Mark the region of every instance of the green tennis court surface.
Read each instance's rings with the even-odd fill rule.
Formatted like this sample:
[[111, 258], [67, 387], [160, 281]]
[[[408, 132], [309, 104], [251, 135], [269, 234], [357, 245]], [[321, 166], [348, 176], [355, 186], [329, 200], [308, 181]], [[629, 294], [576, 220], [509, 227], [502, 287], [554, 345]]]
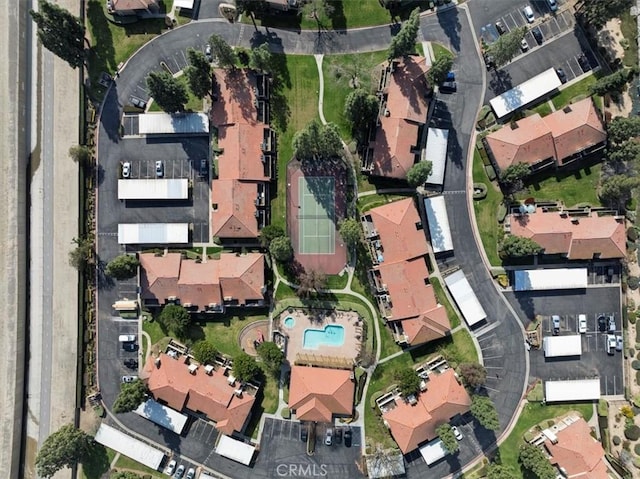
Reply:
[[335, 198], [334, 177], [299, 177], [299, 205], [298, 210], [299, 232], [299, 252], [303, 254], [335, 254]]

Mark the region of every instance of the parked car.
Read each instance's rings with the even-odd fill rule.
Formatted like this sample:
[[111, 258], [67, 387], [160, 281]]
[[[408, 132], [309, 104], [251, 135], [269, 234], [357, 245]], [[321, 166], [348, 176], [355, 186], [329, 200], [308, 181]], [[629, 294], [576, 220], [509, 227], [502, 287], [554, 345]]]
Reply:
[[124, 162], [122, 165], [122, 177], [125, 178], [125, 179], [130, 177], [131, 167], [131, 166], [130, 162]]
[[155, 163], [155, 167], [156, 175], [158, 178], [162, 178], [164, 175], [164, 166], [162, 160], [157, 160]]
[[587, 319], [585, 314], [579, 314], [578, 319], [578, 332], [582, 334], [587, 332]]
[[185, 467], [184, 465], [180, 465], [176, 471], [173, 477], [175, 478], [173, 479], [181, 479], [183, 476], [185, 471]]
[[553, 12], [557, 11], [558, 7], [557, 2], [556, 0], [547, 0], [547, 4], [548, 4], [550, 10]]
[[542, 45], [543, 41], [544, 41], [542, 33], [539, 27], [537, 27], [531, 30], [532, 34], [538, 45]]
[[452, 426], [452, 431], [456, 439], [459, 441], [463, 439], [463, 435], [462, 434], [456, 426]]
[[142, 110], [146, 110], [147, 102], [139, 98], [134, 96], [130, 96], [129, 101], [131, 105]]
[[508, 32], [505, 26], [501, 21], [497, 21], [495, 24], [495, 27], [499, 34], [502, 35]]
[[123, 335], [119, 335], [118, 340], [120, 342], [134, 342], [136, 339], [136, 335], [132, 334], [121, 334]]
[[195, 475], [195, 469], [193, 468], [189, 468], [185, 477], [185, 479], [194, 479]]
[[607, 354], [612, 355], [614, 354], [617, 345], [616, 338], [614, 335], [609, 334], [607, 335], [606, 336], [606, 348]]
[[455, 81], [455, 74], [453, 71], [449, 71], [446, 76], [445, 81], [448, 82]]
[[619, 335], [617, 335], [616, 338], [616, 350], [618, 351], [622, 351], [623, 349], [623, 337]]
[[343, 433], [341, 428], [336, 428], [334, 438], [335, 436], [335, 440], [336, 444], [341, 444], [342, 442]]
[[526, 39], [523, 38], [521, 41], [521, 49], [524, 53], [525, 52], [529, 49], [529, 45]]
[[614, 333], [616, 330], [616, 325], [614, 316], [610, 316], [608, 319], [608, 329], [609, 333]]
[[439, 87], [439, 91], [442, 93], [453, 93], [457, 91], [457, 85], [455, 81], [446, 81], [442, 83], [443, 84]]
[[208, 61], [211, 62], [212, 62], [212, 55], [211, 46], [210, 44], [206, 44], [205, 47], [205, 55]]
[[121, 378], [122, 383], [131, 383], [138, 379], [138, 376], [134, 375], [126, 375]]
[[483, 53], [483, 58], [485, 62], [487, 70], [488, 69], [495, 68], [495, 61], [494, 57], [486, 52]]
[[552, 315], [552, 325], [553, 335], [558, 335], [560, 331], [560, 317], [557, 315]]
[[132, 369], [137, 369], [138, 367], [138, 361], [134, 359], [130, 358], [128, 358], [124, 360], [124, 364], [127, 368]]
[[556, 73], [558, 77], [563, 84], [567, 82], [567, 78], [566, 74], [562, 68], [557, 68], [556, 71]]
[[300, 429], [300, 438], [302, 442], [307, 442], [308, 438], [308, 431], [307, 427], [303, 425]]
[[206, 159], [201, 159], [199, 165], [199, 175], [202, 177], [207, 177], [208, 175], [208, 163]]
[[527, 6], [523, 9], [523, 13], [528, 23], [533, 23], [535, 19], [535, 16], [533, 10], [531, 6]]
[[328, 446], [331, 446], [333, 441], [333, 432], [332, 428], [328, 428], [326, 431], [325, 435], [324, 444]]
[[581, 68], [585, 73], [591, 70], [591, 66], [586, 56], [587, 55], [581, 54], [582, 55], [578, 56], [577, 60]]
[[597, 319], [598, 324], [598, 328], [600, 332], [605, 332], [607, 328], [607, 322], [605, 316], [599, 316]]
[[122, 343], [122, 346], [124, 350], [130, 352], [134, 352], [138, 351], [139, 348], [137, 344], [132, 342], [125, 342], [127, 343]]
[[346, 447], [351, 447], [352, 443], [352, 431], [349, 427], [344, 433], [344, 443]]
[[171, 475], [175, 472], [176, 466], [177, 464], [175, 460], [171, 460], [168, 464], [166, 469], [165, 470], [165, 474], [170, 476]]

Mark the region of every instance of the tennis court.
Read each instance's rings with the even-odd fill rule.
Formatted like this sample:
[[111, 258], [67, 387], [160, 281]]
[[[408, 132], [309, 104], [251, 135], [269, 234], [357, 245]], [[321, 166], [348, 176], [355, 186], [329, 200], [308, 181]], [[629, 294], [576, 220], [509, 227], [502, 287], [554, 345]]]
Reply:
[[335, 177], [300, 176], [298, 180], [298, 189], [299, 253], [304, 254], [335, 254]]

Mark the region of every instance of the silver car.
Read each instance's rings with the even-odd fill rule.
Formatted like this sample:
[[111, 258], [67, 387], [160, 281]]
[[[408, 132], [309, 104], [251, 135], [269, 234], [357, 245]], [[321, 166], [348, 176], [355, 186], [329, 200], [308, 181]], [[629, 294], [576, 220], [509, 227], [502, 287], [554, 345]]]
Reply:
[[130, 177], [131, 167], [131, 166], [130, 162], [124, 162], [122, 165], [122, 177], [125, 178], [125, 179]]

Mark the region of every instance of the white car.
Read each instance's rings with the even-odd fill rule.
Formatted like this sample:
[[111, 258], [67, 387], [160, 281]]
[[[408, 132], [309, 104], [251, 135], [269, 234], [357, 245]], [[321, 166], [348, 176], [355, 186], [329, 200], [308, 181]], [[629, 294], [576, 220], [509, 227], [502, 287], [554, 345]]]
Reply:
[[121, 379], [122, 383], [131, 383], [138, 379], [138, 376], [134, 375], [126, 375], [121, 377], [123, 378]]
[[616, 350], [618, 351], [622, 351], [623, 349], [623, 340], [622, 336], [618, 335], [616, 337]]
[[130, 177], [131, 167], [131, 166], [130, 162], [124, 162], [122, 165], [122, 177], [125, 178], [125, 179]]
[[528, 23], [533, 23], [535, 19], [535, 16], [533, 10], [531, 6], [527, 6], [523, 9], [523, 13]]
[[587, 332], [587, 319], [585, 314], [579, 314], [578, 319], [578, 332], [582, 334]]
[[195, 469], [190, 467], [185, 477], [185, 479], [194, 479], [195, 475]]
[[164, 176], [164, 169], [163, 162], [160, 160], [159, 160], [155, 162], [156, 177], [161, 178]]
[[333, 441], [333, 430], [330, 428], [329, 427], [326, 431], [324, 442], [325, 445], [330, 446], [332, 445]]
[[459, 441], [463, 439], [463, 435], [462, 434], [456, 426], [452, 426], [452, 431], [456, 439]]
[[525, 52], [529, 49], [529, 46], [527, 40], [523, 38], [521, 41], [521, 49], [524, 53]]
[[166, 475], [171, 476], [175, 471], [177, 463], [176, 460], [171, 460], [167, 466], [167, 467], [164, 472]]
[[615, 353], [615, 350], [617, 346], [616, 336], [614, 335], [610, 334], [606, 335], [606, 348], [607, 354], [612, 355]]

